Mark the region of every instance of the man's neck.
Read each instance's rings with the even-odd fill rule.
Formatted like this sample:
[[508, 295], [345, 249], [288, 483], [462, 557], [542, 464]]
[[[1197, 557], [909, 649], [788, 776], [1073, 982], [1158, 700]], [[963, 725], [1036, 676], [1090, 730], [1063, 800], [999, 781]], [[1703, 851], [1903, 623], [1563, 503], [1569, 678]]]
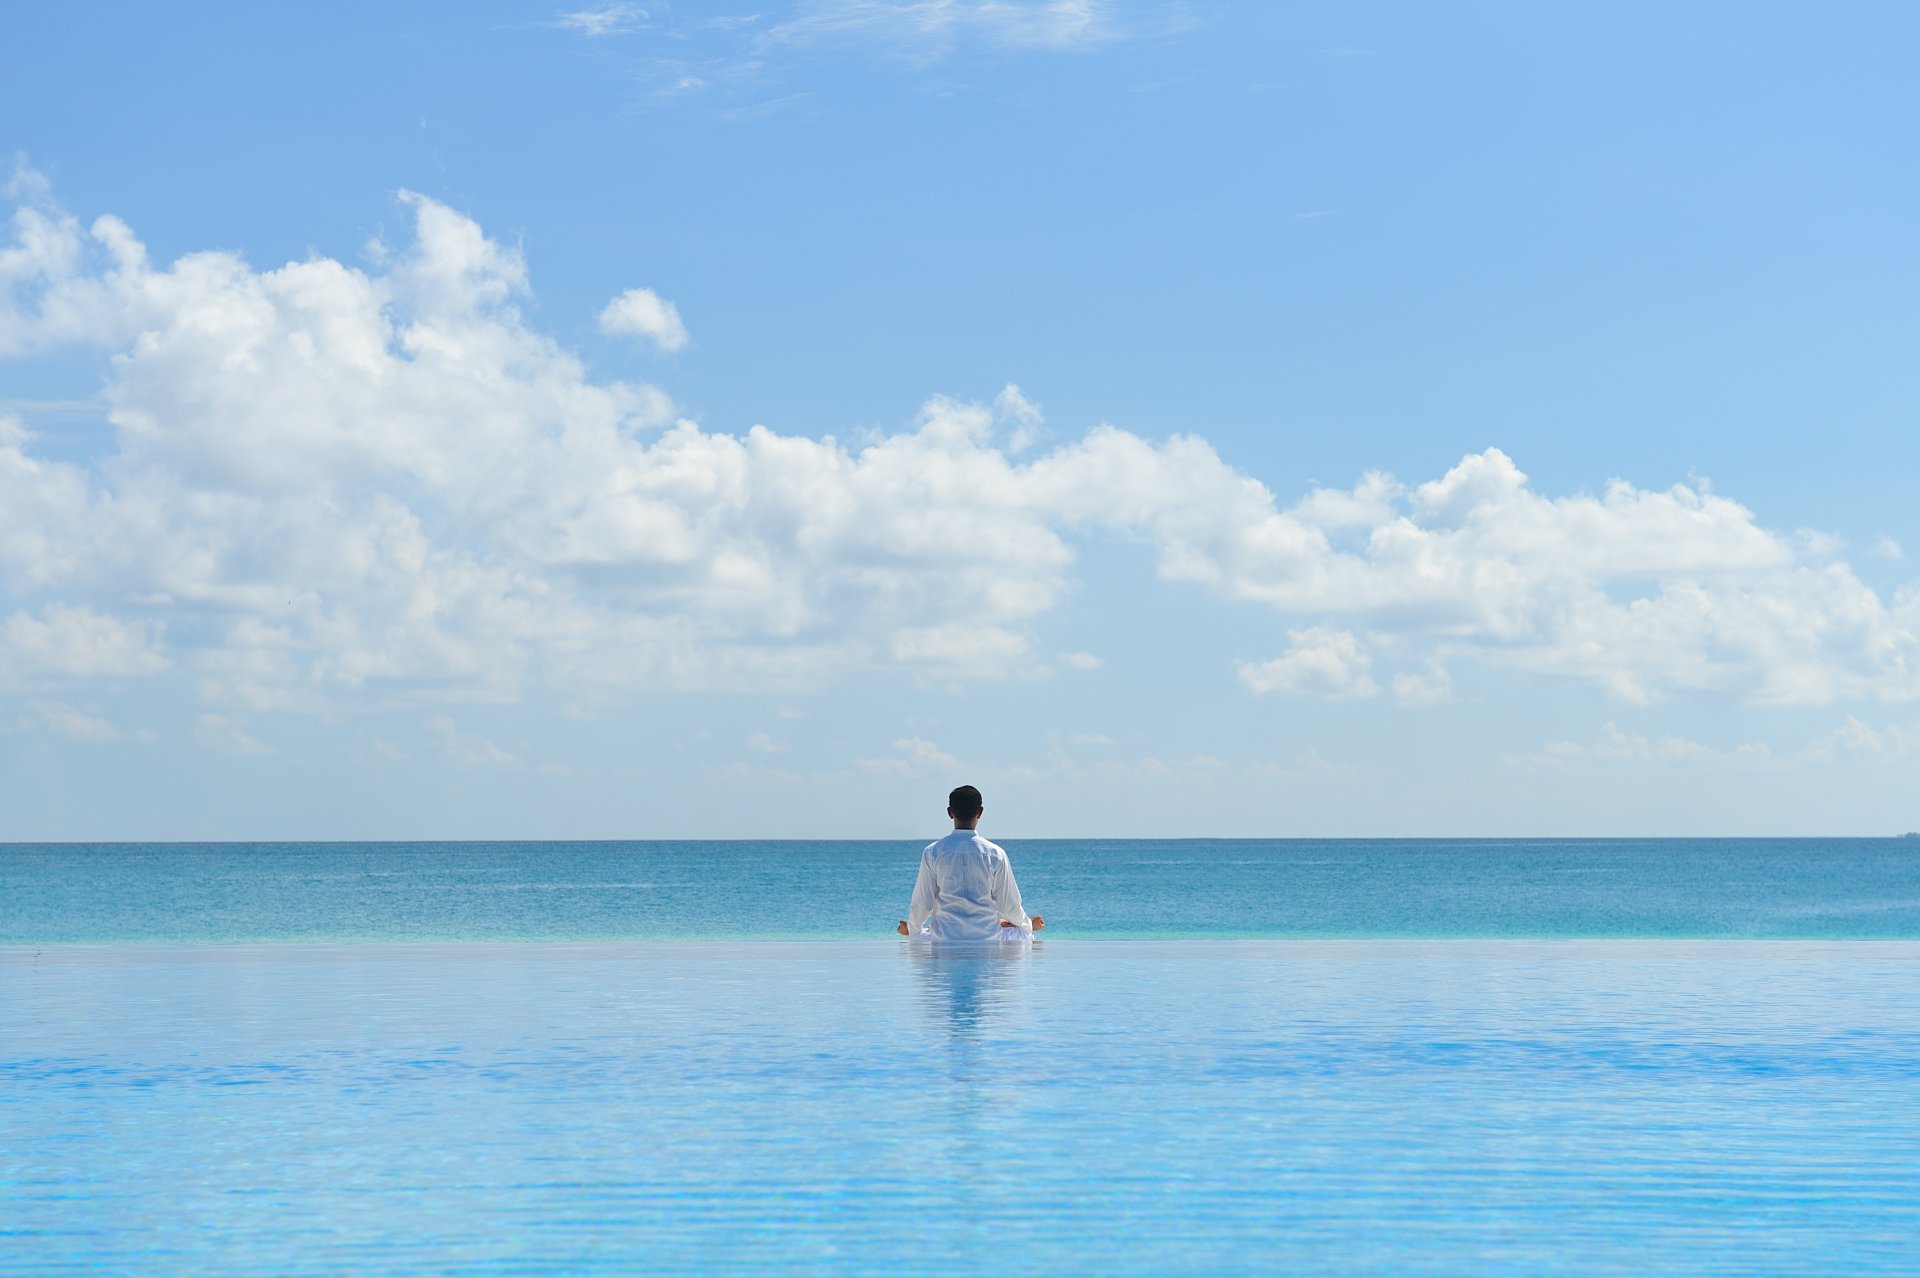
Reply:
[[962, 831], [973, 832], [977, 831], [978, 822], [964, 823], [956, 821], [954, 825], [955, 832]]

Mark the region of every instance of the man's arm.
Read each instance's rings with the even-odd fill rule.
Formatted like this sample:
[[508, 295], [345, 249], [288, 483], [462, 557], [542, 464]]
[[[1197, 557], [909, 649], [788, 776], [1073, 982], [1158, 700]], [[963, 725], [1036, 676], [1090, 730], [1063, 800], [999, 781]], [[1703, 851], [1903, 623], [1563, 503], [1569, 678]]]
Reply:
[[903, 936], [918, 933], [931, 916], [935, 903], [935, 879], [930, 858], [924, 851], [910, 902], [908, 919], [900, 921], [896, 929]]
[[1025, 912], [1019, 890], [1009, 860], [1002, 855], [996, 861], [990, 883], [993, 903], [1000, 915], [1003, 926], [1016, 927], [1028, 926], [1033, 922]]

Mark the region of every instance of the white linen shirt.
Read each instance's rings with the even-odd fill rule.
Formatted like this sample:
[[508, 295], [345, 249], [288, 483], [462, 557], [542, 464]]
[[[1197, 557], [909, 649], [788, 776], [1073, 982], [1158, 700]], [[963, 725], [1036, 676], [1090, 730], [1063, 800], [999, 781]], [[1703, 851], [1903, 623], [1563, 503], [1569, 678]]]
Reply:
[[1030, 934], [1030, 924], [1005, 850], [971, 830], [958, 829], [924, 848], [908, 914], [909, 934], [926, 935], [936, 940], [992, 940], [1009, 931], [998, 926], [1003, 918], [1016, 926], [1015, 936]]

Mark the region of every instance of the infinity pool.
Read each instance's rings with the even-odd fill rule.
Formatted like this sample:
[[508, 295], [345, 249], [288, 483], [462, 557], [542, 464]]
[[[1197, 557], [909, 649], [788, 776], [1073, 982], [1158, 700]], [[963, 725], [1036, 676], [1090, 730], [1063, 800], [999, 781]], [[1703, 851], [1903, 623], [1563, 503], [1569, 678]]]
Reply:
[[761, 1268], [826, 1273], [983, 1266], [1038, 1272], [1325, 1271], [1400, 1273], [1833, 1273], [1920, 1268], [1920, 944], [1908, 942], [1441, 941], [1069, 941], [988, 957], [891, 942], [0, 947], [0, 1252], [6, 1273], [575, 1273]]

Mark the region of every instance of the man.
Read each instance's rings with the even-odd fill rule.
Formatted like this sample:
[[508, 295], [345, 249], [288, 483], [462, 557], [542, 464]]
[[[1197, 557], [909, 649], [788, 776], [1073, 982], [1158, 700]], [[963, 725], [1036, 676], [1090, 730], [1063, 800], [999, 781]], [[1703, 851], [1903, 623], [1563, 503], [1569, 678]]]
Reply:
[[1027, 916], [1005, 851], [976, 832], [984, 807], [980, 790], [968, 784], [951, 791], [947, 813], [955, 825], [952, 833], [924, 848], [907, 920], [900, 920], [896, 929], [902, 936], [922, 935], [944, 941], [1024, 938], [1045, 925], [1040, 915]]

